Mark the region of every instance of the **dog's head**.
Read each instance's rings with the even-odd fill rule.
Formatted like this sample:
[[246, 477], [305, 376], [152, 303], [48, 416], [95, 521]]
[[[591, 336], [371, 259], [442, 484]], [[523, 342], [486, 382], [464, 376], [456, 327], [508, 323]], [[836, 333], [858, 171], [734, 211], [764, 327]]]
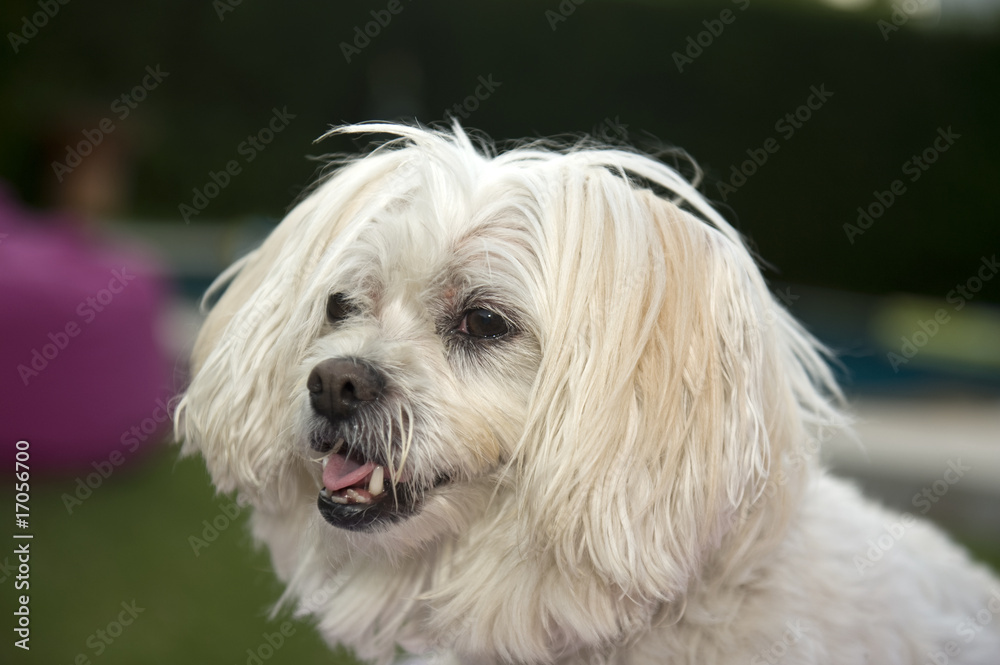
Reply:
[[[677, 599], [711, 566], [730, 565], [719, 552], [746, 552], [778, 529], [799, 485], [793, 470], [814, 422], [837, 420], [826, 396], [837, 391], [812, 339], [775, 302], [738, 234], [672, 169], [631, 151], [528, 145], [496, 156], [463, 134], [389, 125], [363, 125], [339, 131], [388, 131], [401, 137], [337, 170], [295, 208], [260, 248], [222, 276], [228, 287], [212, 310], [196, 343], [193, 380], [178, 410], [177, 425], [186, 451], [202, 451], [219, 491], [240, 491], [257, 507], [256, 533], [272, 548], [279, 573], [305, 598], [310, 587], [338, 580], [329, 600], [312, 608], [328, 634], [376, 655], [405, 640], [536, 659], [582, 643], [612, 643]], [[419, 615], [424, 639], [405, 627]]]

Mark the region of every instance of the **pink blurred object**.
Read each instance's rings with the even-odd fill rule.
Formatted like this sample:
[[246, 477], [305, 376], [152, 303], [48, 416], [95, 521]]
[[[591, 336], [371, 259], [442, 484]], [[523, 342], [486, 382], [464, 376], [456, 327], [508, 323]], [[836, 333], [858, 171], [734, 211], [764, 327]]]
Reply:
[[70, 219], [25, 210], [0, 186], [0, 438], [4, 452], [3, 468], [13, 467], [15, 441], [28, 440], [31, 471], [91, 472], [118, 466], [161, 439], [169, 425], [166, 408], [172, 389], [172, 365], [158, 337], [158, 322], [166, 304], [167, 290], [155, 259], [141, 251], [113, 247], [88, 234]]

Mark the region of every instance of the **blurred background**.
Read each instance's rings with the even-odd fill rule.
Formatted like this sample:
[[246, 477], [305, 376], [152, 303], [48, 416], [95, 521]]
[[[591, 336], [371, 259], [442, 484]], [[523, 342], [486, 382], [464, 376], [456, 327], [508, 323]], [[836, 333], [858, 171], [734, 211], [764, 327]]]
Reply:
[[[348, 654], [331, 655], [309, 625], [266, 615], [280, 591], [264, 552], [253, 551], [241, 507], [213, 493], [200, 460], [179, 461], [169, 440], [168, 403], [186, 382], [185, 357], [199, 325], [196, 300], [221, 269], [263, 239], [322, 165], [321, 154], [365, 148], [367, 138], [312, 142], [332, 125], [374, 119], [446, 123], [452, 116], [498, 140], [582, 133], [647, 149], [683, 147], [703, 169], [702, 190], [750, 240], [778, 297], [838, 354], [865, 448], [834, 438], [822, 451], [831, 466], [899, 510], [935, 520], [984, 560], [1000, 565], [1000, 263], [1000, 2], [992, 0], [737, 0], [726, 2], [563, 0], [484, 2], [379, 0], [351, 3], [165, 2], [12, 1], [0, 9], [5, 42], [0, 67], [0, 425], [8, 484], [20, 439], [30, 442], [29, 526], [8, 531], [30, 535], [30, 652], [0, 645], [0, 662], [53, 663], [347, 663]], [[0, 580], [9, 637], [22, 581], [12, 545], [0, 548]]]

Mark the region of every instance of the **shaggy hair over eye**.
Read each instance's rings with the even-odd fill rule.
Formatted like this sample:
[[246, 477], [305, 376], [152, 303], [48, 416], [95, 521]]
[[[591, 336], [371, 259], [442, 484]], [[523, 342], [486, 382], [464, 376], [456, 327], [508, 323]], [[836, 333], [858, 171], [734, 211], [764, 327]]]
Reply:
[[373, 122], [334, 129], [336, 134], [387, 133], [395, 138], [338, 166], [294, 208], [261, 246], [226, 271], [211, 290], [221, 292], [195, 344], [192, 381], [176, 412], [176, 428], [186, 454], [201, 453], [219, 491], [236, 492], [253, 504], [253, 536], [266, 547], [287, 590], [280, 602], [311, 618], [330, 645], [345, 644], [368, 662], [390, 663], [402, 649], [442, 663], [648, 663], [733, 665], [755, 663], [915, 665], [947, 652], [950, 663], [995, 665], [1000, 648], [1000, 622], [970, 624], [969, 616], [1000, 609], [1000, 584], [931, 526], [913, 520], [878, 560], [866, 559], [870, 544], [903, 520], [867, 502], [853, 487], [826, 474], [816, 462], [818, 442], [847, 427], [824, 351], [772, 296], [740, 235], [676, 171], [638, 152], [589, 144], [524, 143], [503, 153], [455, 125], [450, 131]]

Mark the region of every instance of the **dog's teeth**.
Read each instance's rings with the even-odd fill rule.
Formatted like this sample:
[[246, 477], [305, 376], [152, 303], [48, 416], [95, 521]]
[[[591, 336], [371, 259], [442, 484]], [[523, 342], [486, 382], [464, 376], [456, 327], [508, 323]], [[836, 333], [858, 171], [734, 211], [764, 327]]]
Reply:
[[384, 482], [384, 468], [379, 464], [372, 473], [369, 486], [369, 492], [373, 497], [378, 496], [382, 493]]
[[[345, 439], [341, 436], [334, 445], [331, 454], [337, 454], [345, 443]], [[329, 459], [329, 456], [326, 458]]]
[[326, 487], [323, 487], [320, 492], [320, 493], [324, 498], [329, 500], [334, 503], [343, 504], [347, 504], [349, 500], [345, 497], [341, 496], [331, 493]]
[[370, 503], [370, 500], [353, 489], [347, 489], [345, 493], [346, 498], [351, 500], [356, 503]]
[[330, 460], [330, 456], [328, 455], [321, 460], [321, 462], [323, 469], [325, 469]]

